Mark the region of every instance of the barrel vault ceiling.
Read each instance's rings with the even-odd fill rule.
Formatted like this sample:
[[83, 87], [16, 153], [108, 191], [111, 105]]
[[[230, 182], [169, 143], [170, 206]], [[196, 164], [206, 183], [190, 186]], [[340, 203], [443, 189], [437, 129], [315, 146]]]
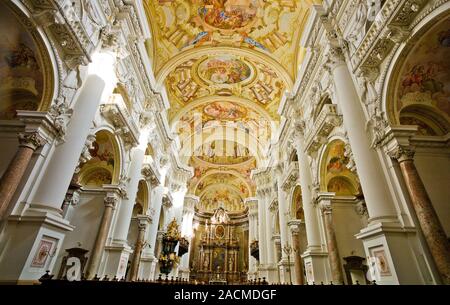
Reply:
[[[193, 167], [196, 173], [189, 186], [191, 192], [205, 197], [202, 207], [214, 206], [214, 191], [223, 203], [230, 202], [228, 207], [231, 211], [243, 206], [236, 202], [255, 193], [249, 176], [251, 170], [257, 166], [261, 159], [261, 151], [266, 150], [270, 139], [279, 122], [277, 111], [281, 99], [285, 91], [290, 91], [296, 78], [297, 68], [302, 59], [303, 51], [299, 44], [303, 29], [311, 6], [316, 0], [145, 0], [144, 4], [153, 39], [147, 41], [147, 48], [158, 85], [166, 89], [170, 104], [169, 121], [174, 132], [178, 134], [182, 148], [179, 157]], [[193, 135], [201, 123], [202, 142], [193, 146]]]

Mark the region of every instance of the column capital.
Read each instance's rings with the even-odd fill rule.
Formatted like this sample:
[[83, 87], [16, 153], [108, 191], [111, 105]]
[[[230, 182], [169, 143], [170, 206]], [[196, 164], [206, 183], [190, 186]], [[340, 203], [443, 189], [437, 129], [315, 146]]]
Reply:
[[111, 52], [115, 54], [118, 58], [125, 58], [128, 53], [124, 45], [120, 41], [120, 36], [121, 34], [120, 27], [108, 25], [101, 29], [100, 38], [102, 42], [102, 50]]
[[138, 228], [140, 230], [145, 230], [150, 223], [152, 223], [152, 219], [147, 215], [137, 215], [136, 220], [137, 218]]
[[[283, 174], [285, 166], [285, 162], [283, 161], [278, 162], [274, 167], [273, 167], [275, 171], [278, 175], [278, 177], [281, 177], [281, 174]], [[281, 187], [281, 185], [278, 186]]]
[[172, 196], [169, 194], [164, 194], [164, 196], [162, 198], [162, 204], [165, 209], [168, 209], [172, 207], [173, 203]]
[[281, 245], [281, 238], [279, 234], [276, 234], [272, 235], [271, 239], [275, 244], [276, 245]]
[[199, 197], [192, 194], [186, 194], [184, 200], [183, 214], [188, 213], [194, 213], [195, 205], [197, 205], [199, 203], [200, 199]]
[[276, 198], [274, 198], [270, 204], [269, 207], [270, 212], [275, 213], [278, 209], [278, 199]]
[[64, 199], [64, 204], [68, 205], [72, 205], [74, 206], [78, 204], [80, 200], [80, 195], [79, 191], [71, 189], [69, 189], [66, 194], [65, 198]]
[[33, 150], [35, 150], [45, 144], [45, 140], [44, 139], [39, 133], [40, 132], [34, 131], [36, 132], [29, 132], [19, 133], [18, 137], [19, 141], [19, 145], [22, 147], [27, 147]]
[[302, 144], [300, 142], [303, 138], [305, 133], [306, 127], [305, 121], [301, 119], [297, 118], [296, 118], [293, 123], [293, 129], [294, 131], [292, 135], [293, 143], [294, 145], [298, 145]]
[[153, 188], [160, 184], [160, 178], [156, 173], [156, 171], [151, 164], [144, 164], [141, 171], [142, 176], [148, 181], [150, 182], [152, 188]]
[[322, 212], [322, 213], [327, 214], [331, 214], [332, 210], [332, 205], [331, 207], [332, 200], [335, 196], [335, 193], [327, 192], [319, 192], [317, 195], [317, 201]]
[[368, 216], [368, 212], [366, 204], [364, 200], [359, 200], [355, 205], [355, 210], [358, 215], [362, 217], [364, 216]]
[[395, 148], [389, 151], [388, 152], [389, 157], [395, 159], [400, 163], [408, 160], [411, 161], [415, 158], [414, 157], [415, 151], [413, 147], [409, 146], [405, 146], [397, 145]]
[[299, 219], [291, 219], [293, 220], [288, 221], [287, 225], [288, 225], [290, 229], [292, 234], [295, 235], [295, 234], [299, 234], [301, 225], [303, 224], [303, 221]]
[[106, 207], [110, 207], [114, 209], [115, 209], [119, 200], [119, 196], [117, 193], [113, 192], [108, 192], [104, 199], [105, 208]]
[[249, 215], [253, 214], [257, 214], [258, 208], [258, 199], [253, 197], [248, 197], [250, 198], [246, 198], [244, 202], [248, 206], [249, 210]]
[[325, 69], [329, 71], [330, 72], [336, 68], [337, 66], [345, 64], [345, 60], [344, 53], [341, 47], [332, 45], [330, 43], [328, 51], [325, 56], [326, 56], [326, 60], [324, 64]]

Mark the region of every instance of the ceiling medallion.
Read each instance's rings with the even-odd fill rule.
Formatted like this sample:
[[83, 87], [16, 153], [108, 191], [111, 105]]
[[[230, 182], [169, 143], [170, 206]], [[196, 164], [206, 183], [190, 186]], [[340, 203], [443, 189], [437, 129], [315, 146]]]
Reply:
[[241, 106], [234, 103], [224, 101], [222, 102], [214, 102], [207, 105], [203, 110], [205, 114], [215, 119], [222, 120], [234, 120], [241, 119], [245, 117], [247, 113], [246, 108]]
[[232, 34], [238, 30], [242, 31], [251, 27], [255, 22], [257, 18], [256, 17], [261, 6], [260, 4], [260, 0], [195, 0], [198, 14], [198, 18], [205, 29], [218, 30], [224, 34]]
[[247, 83], [251, 80], [254, 73], [252, 68], [246, 62], [231, 55], [216, 55], [218, 56], [208, 57], [203, 60], [199, 61], [199, 64], [194, 66], [197, 70], [198, 75], [206, 84], [225, 85], [231, 85], [244, 82]]

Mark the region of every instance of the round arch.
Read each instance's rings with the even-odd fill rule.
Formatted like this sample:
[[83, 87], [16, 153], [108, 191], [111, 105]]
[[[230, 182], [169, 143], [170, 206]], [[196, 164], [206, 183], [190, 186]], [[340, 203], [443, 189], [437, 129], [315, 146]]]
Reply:
[[[209, 185], [197, 195], [200, 199], [196, 209], [200, 209], [204, 211], [212, 211], [220, 206], [219, 201], [214, 197], [215, 201], [211, 199], [210, 195], [218, 191], [223, 192], [228, 192], [229, 196], [225, 197], [228, 202], [223, 202], [225, 209], [231, 212], [244, 211], [246, 208], [244, 204], [244, 199], [241, 195], [239, 190], [235, 186], [224, 183], [220, 183]], [[229, 202], [230, 199], [238, 199], [234, 202]]]
[[[16, 39], [8, 39], [11, 37], [6, 37], [3, 41], [5, 44], [6, 48], [10, 48], [8, 54], [2, 54], [8, 69], [0, 71], [0, 77], [3, 79], [0, 94], [3, 104], [7, 99], [8, 95], [12, 93], [12, 98], [10, 101], [11, 113], [15, 118], [15, 110], [48, 111], [51, 105], [58, 95], [60, 90], [59, 85], [61, 72], [59, 64], [49, 39], [41, 28], [33, 26], [30, 21], [31, 13], [22, 5], [13, 1], [1, 2], [0, 6], [2, 17], [2, 24], [1, 28], [8, 29], [3, 34], [8, 36], [16, 35]], [[19, 104], [17, 100], [22, 100]], [[5, 43], [9, 43], [8, 47]]]
[[[211, 95], [213, 96], [202, 97], [195, 100], [189, 103], [183, 107], [175, 114], [171, 120], [170, 125], [172, 130], [177, 122], [185, 115], [189, 113], [192, 110], [200, 106], [210, 103], [209, 102], [223, 99], [223, 97], [218, 95]], [[273, 119], [267, 111], [261, 106], [244, 98], [236, 96], [227, 96], [227, 101], [235, 103], [245, 107], [247, 107], [253, 110], [262, 117], [268, 121], [273, 121]]]
[[[360, 188], [358, 177], [346, 167], [348, 160], [345, 154], [345, 143], [343, 139], [333, 137], [323, 149], [319, 161], [319, 166], [318, 170], [319, 176], [319, 187], [320, 191], [334, 192], [338, 195], [358, 195]], [[333, 189], [328, 188], [333, 185]]]
[[[270, 66], [275, 71], [286, 86], [286, 91], [291, 91], [293, 84], [293, 80], [283, 66], [270, 56], [258, 51], [243, 47], [240, 48], [224, 46], [214, 46], [214, 52], [218, 54], [232, 54], [238, 56], [244, 56], [248, 58], [252, 61], [262, 62]], [[156, 82], [158, 86], [162, 86], [164, 80], [169, 74], [173, 70], [182, 63], [192, 59], [211, 54], [211, 46], [199, 46], [182, 52], [173, 57], [164, 64], [160, 70], [156, 72]]]
[[[203, 130], [203, 132], [199, 135], [190, 135], [183, 141], [182, 148], [180, 152], [180, 158], [186, 163], [190, 157], [194, 155], [196, 150], [201, 146], [217, 140], [229, 140], [237, 143], [247, 148], [250, 152], [256, 159], [258, 164], [259, 164], [262, 159], [264, 159], [262, 146], [259, 140], [251, 134], [245, 132], [245, 130], [238, 129], [225, 126], [223, 130], [219, 130], [219, 128], [209, 127]], [[235, 135], [232, 141], [224, 136], [231, 134]]]
[[291, 198], [290, 213], [291, 218], [295, 219], [304, 220], [304, 213], [303, 208], [302, 195], [301, 186], [297, 184], [294, 188], [290, 197]]
[[136, 198], [136, 202], [140, 204], [142, 207], [142, 214], [146, 214], [149, 208], [149, 197], [150, 191], [149, 187], [148, 182], [144, 180], [140, 180], [138, 184], [138, 190]]
[[92, 158], [82, 166], [79, 175], [79, 180], [82, 185], [91, 185], [100, 186], [104, 184], [118, 184], [122, 170], [122, 156], [120, 143], [115, 135], [109, 130], [105, 128], [101, 128], [95, 131], [95, 139], [89, 152]]
[[[439, 38], [440, 32], [450, 27], [450, 3], [445, 3], [431, 13], [413, 27], [411, 38], [408, 43], [401, 46], [394, 55], [384, 75], [384, 83], [382, 89], [382, 102], [381, 107], [386, 114], [389, 125], [406, 125], [400, 121], [402, 116], [416, 107], [418, 111], [428, 109], [422, 114], [426, 121], [434, 121], [428, 127], [432, 129], [439, 129], [446, 133], [450, 126], [449, 121], [450, 109], [448, 105], [450, 93], [442, 90], [443, 86], [448, 88], [448, 84], [441, 84], [444, 78], [449, 78], [449, 74], [438, 72], [441, 65], [448, 68], [448, 55], [442, 56], [446, 52], [450, 52], [442, 43], [448, 44], [448, 39], [443, 36]], [[424, 52], [424, 45], [429, 50], [434, 49], [427, 57]], [[447, 99], [446, 110], [442, 107], [445, 94]], [[420, 121], [414, 124], [413, 120], [405, 120], [415, 125], [419, 125], [420, 130]]]
[[194, 192], [195, 193], [197, 189], [199, 184], [206, 180], [208, 178], [214, 175], [221, 174], [229, 174], [239, 179], [240, 182], [243, 183], [246, 188], [248, 192], [251, 196], [250, 197], [254, 195], [252, 188], [248, 183], [246, 179], [240, 174], [232, 170], [226, 171], [224, 171], [220, 169], [211, 169], [197, 181], [196, 182], [191, 188]]

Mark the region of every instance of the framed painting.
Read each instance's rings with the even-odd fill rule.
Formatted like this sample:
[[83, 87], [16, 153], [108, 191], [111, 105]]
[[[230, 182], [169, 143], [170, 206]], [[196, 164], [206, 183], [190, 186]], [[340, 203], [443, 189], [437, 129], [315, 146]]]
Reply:
[[31, 267], [40, 268], [41, 268], [45, 267], [48, 257], [52, 255], [53, 249], [55, 242], [50, 240], [42, 239], [40, 242], [38, 247], [31, 264]]

